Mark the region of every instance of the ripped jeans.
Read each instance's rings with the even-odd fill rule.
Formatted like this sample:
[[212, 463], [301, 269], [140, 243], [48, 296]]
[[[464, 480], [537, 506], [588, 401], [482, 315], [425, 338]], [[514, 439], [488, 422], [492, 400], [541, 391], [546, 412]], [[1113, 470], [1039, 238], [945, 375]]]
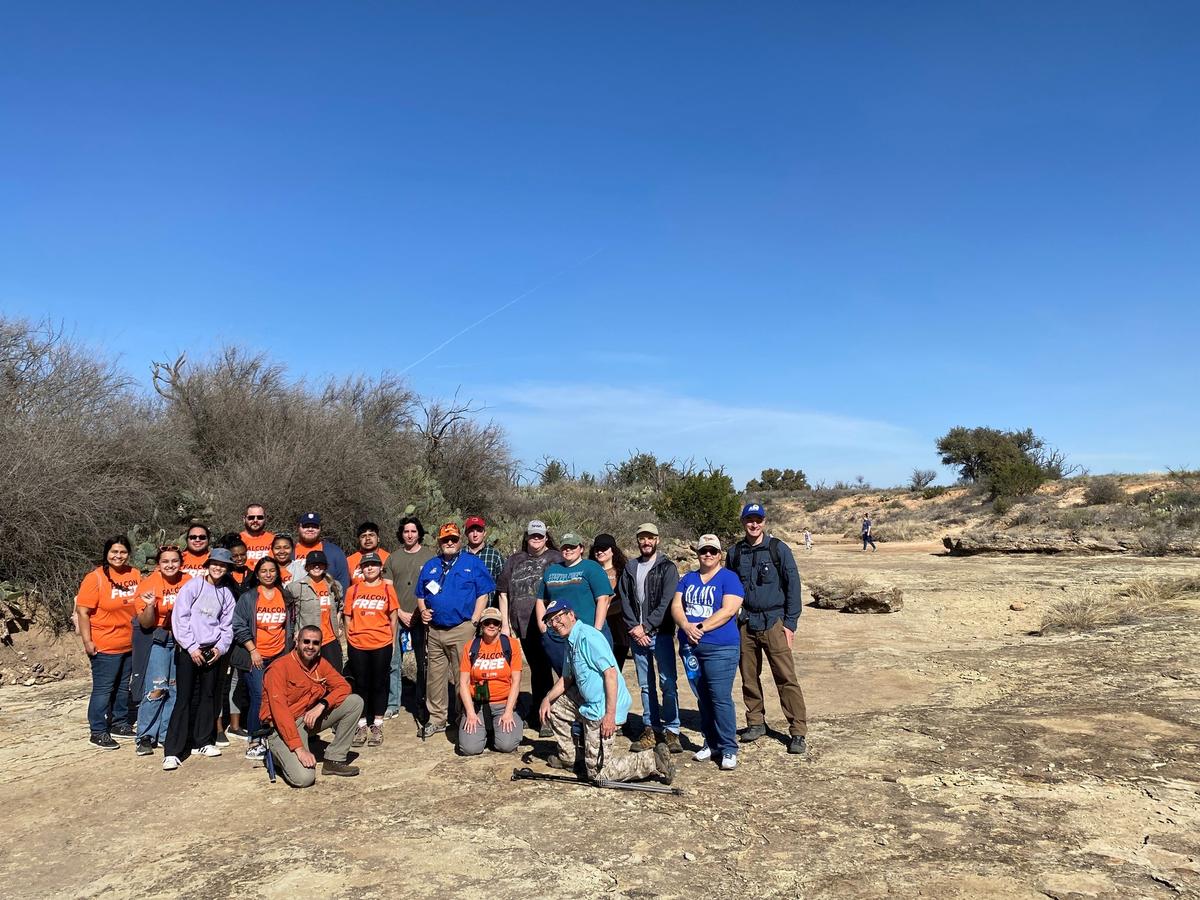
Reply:
[[152, 644], [143, 683], [144, 693], [138, 706], [137, 739], [149, 738], [163, 744], [166, 739], [168, 725], [176, 702], [176, 668], [175, 655], [176, 643], [170, 634], [165, 644]]

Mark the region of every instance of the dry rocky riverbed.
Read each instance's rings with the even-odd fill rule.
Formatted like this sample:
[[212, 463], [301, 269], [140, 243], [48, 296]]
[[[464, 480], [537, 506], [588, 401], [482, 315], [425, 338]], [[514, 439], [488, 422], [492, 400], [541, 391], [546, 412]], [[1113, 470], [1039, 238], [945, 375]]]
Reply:
[[[276, 783], [231, 751], [219, 759], [192, 759], [174, 774], [159, 771], [160, 758], [138, 759], [128, 745], [105, 755], [86, 744], [86, 678], [0, 689], [0, 789], [8, 825], [0, 834], [0, 880], [8, 897], [91, 896], [239, 896], [694, 897], [1200, 897], [1200, 638], [1194, 618], [1165, 619], [1079, 636], [1031, 636], [1062, 586], [1115, 586], [1139, 577], [1196, 574], [1196, 560], [1119, 557], [945, 557], [939, 545], [883, 545], [877, 554], [819, 540], [815, 552], [799, 555], [802, 574], [865, 575], [873, 585], [902, 588], [905, 608], [893, 615], [848, 615], [806, 608], [797, 647], [811, 720], [809, 757], [788, 757], [779, 734], [747, 748], [734, 774], [689, 761], [679, 769], [682, 798], [508, 780], [517, 757], [457, 758], [444, 740], [419, 743], [408, 718], [388, 723], [384, 747], [364, 753], [358, 779], [325, 779], [303, 793]], [[695, 736], [695, 707], [685, 687], [685, 731]], [[774, 704], [770, 724], [785, 725]]]

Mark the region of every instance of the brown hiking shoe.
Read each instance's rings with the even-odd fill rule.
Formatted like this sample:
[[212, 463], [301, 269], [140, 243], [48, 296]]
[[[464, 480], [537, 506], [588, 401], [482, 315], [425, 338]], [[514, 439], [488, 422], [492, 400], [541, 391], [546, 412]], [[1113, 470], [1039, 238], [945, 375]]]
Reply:
[[349, 764], [344, 761], [324, 760], [322, 767], [322, 775], [328, 775], [350, 777], [358, 775], [360, 771], [359, 767]]
[[377, 725], [370, 726], [366, 744], [370, 747], [377, 747], [382, 745], [384, 739], [381, 726]]
[[369, 729], [365, 724], [357, 728], [351, 743], [351, 747], [362, 747], [367, 741], [369, 734]]
[[684, 748], [681, 743], [679, 734], [667, 731], [665, 734], [665, 744], [671, 754], [676, 754], [684, 752]]
[[631, 752], [642, 752], [654, 749], [657, 743], [657, 738], [652, 729], [646, 728], [638, 740], [631, 743], [630, 748]]
[[666, 743], [656, 745], [654, 751], [656, 767], [657, 772], [664, 784], [669, 785], [672, 783], [676, 773], [676, 767]]

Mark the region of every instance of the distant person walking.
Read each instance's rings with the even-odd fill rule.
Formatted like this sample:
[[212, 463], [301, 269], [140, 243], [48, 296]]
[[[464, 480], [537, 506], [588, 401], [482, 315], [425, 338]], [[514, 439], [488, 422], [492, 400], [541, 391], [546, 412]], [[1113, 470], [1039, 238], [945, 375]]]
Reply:
[[872, 521], [868, 515], [864, 515], [861, 527], [861, 533], [863, 544], [862, 550], [865, 552], [869, 543], [873, 552], [878, 551], [873, 536], [873, 525]]
[[761, 680], [762, 658], [765, 652], [790, 730], [789, 753], [800, 754], [806, 752], [806, 707], [796, 673], [792, 649], [794, 636], [801, 610], [801, 581], [791, 549], [783, 542], [765, 533], [765, 510], [760, 504], [750, 503], [742, 509], [742, 522], [745, 534], [728, 552], [725, 565], [739, 576], [745, 595], [739, 622], [741, 640], [740, 668], [747, 725], [738, 738], [744, 743], [755, 741], [766, 734], [764, 695]]
[[811, 531], [806, 527], [803, 533], [803, 540], [806, 551], [812, 551], [813, 547], [813, 537]]

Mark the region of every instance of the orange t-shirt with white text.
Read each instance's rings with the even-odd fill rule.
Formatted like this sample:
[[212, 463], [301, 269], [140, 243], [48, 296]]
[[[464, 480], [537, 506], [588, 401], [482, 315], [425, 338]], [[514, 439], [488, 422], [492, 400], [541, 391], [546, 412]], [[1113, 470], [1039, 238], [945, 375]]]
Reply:
[[[364, 581], [359, 564], [364, 554], [364, 551], [356, 551], [347, 558], [347, 563], [351, 576], [352, 583]], [[389, 552], [380, 547], [372, 551], [378, 555], [382, 563], [386, 564], [387, 560], [389, 556]]]
[[465, 646], [459, 672], [470, 674], [470, 682], [472, 689], [479, 683], [484, 681], [488, 682], [490, 702], [502, 702], [507, 700], [514, 681], [519, 685], [521, 677], [522, 663], [520, 644], [516, 639], [510, 641], [512, 654], [511, 665], [504, 657], [502, 642], [498, 639], [491, 644], [481, 641], [478, 654], [473, 665], [470, 659], [470, 651], [473, 640]]
[[263, 586], [257, 589], [256, 621], [257, 625], [255, 644], [261, 656], [266, 660], [284, 652], [286, 645], [285, 627], [286, 623], [286, 608], [282, 590], [277, 587], [274, 591], [274, 599], [269, 599]]
[[141, 596], [146, 593], [152, 593], [155, 598], [154, 602], [155, 610], [155, 626], [159, 628], [167, 628], [176, 598], [182, 586], [191, 580], [191, 576], [181, 571], [178, 576], [178, 580], [173, 584], [168, 583], [160, 571], [155, 571], [142, 579], [138, 586], [137, 590], [139, 614], [144, 605], [141, 601]]
[[252, 571], [257, 561], [270, 554], [275, 535], [271, 532], [264, 531], [257, 535], [253, 535], [246, 531], [241, 531], [240, 537], [247, 550], [247, 565]]
[[206, 563], [210, 554], [207, 550], [202, 554], [197, 554], [188, 549], [184, 549], [182, 553], [182, 571], [192, 577], [204, 577], [206, 573]]
[[322, 632], [322, 647], [336, 640], [337, 636], [333, 626], [332, 615], [333, 601], [330, 591], [329, 580], [327, 576], [318, 582], [310, 577], [310, 583], [320, 602], [321, 616], [320, 625]]
[[352, 585], [347, 594], [344, 613], [347, 617], [347, 642], [358, 650], [372, 650], [388, 646], [394, 641], [390, 617], [392, 612], [400, 608], [393, 586], [381, 580], [373, 586], [363, 582]]
[[296, 541], [293, 551], [294, 559], [301, 564], [297, 568], [300, 572], [304, 571], [303, 559], [310, 553], [319, 550], [323, 550], [323, 541], [319, 541], [311, 547], [303, 545], [300, 541]]
[[98, 652], [115, 654], [131, 652], [133, 618], [138, 609], [137, 590], [141, 575], [137, 568], [129, 567], [121, 572], [110, 566], [107, 578], [102, 567], [96, 567], [82, 582], [76, 600], [78, 606], [95, 611], [90, 615], [91, 637]]

